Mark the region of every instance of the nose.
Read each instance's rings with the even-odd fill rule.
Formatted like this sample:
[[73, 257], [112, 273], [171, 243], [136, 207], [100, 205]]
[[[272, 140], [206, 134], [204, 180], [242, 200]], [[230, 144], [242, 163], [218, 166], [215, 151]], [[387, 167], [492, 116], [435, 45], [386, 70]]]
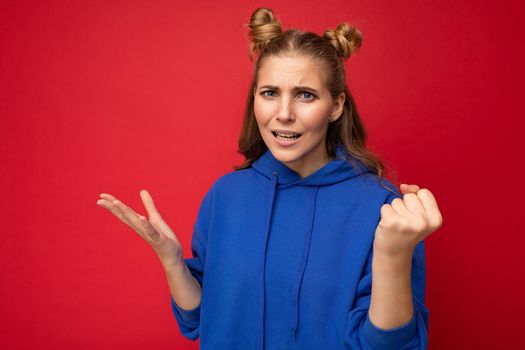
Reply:
[[294, 102], [289, 100], [291, 99], [284, 97], [283, 97], [280, 102], [279, 111], [278, 109], [277, 118], [278, 120], [284, 122], [296, 120], [292, 109], [292, 103]]

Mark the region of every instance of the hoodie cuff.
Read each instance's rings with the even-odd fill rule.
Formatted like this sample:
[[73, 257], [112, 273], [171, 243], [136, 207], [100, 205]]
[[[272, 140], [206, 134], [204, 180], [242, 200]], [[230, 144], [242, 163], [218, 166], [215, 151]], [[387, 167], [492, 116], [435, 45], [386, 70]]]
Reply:
[[200, 313], [201, 303], [195, 308], [188, 310], [183, 309], [176, 304], [173, 298], [170, 293], [170, 296], [171, 304], [173, 312], [178, 313], [185, 322], [192, 324], [198, 324], [200, 321]]
[[372, 349], [381, 350], [385, 350], [401, 348], [412, 341], [413, 339], [417, 337], [417, 331], [415, 317], [415, 311], [412, 319], [408, 322], [400, 326], [390, 329], [383, 329], [374, 325], [370, 319], [368, 313], [363, 325], [363, 335], [366, 342]]

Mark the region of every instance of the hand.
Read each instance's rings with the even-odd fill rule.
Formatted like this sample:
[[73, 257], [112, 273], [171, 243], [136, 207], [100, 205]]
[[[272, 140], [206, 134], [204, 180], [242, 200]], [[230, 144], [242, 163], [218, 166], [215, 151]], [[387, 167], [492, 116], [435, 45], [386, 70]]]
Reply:
[[137, 213], [113, 196], [105, 193], [100, 194], [101, 199], [97, 200], [98, 205], [110, 211], [122, 221], [133, 229], [143, 238], [144, 238], [157, 254], [164, 268], [167, 269], [178, 266], [183, 260], [182, 248], [180, 243], [176, 236], [162, 218], [155, 206], [152, 198], [146, 189], [139, 192], [150, 219]]
[[374, 247], [374, 251], [391, 257], [402, 256], [411, 256], [416, 245], [442, 226], [442, 217], [433, 194], [426, 188], [421, 189], [416, 185], [401, 184], [400, 189], [403, 194], [403, 199], [399, 198], [394, 199], [391, 204], [384, 204], [381, 208], [381, 218], [375, 233]]

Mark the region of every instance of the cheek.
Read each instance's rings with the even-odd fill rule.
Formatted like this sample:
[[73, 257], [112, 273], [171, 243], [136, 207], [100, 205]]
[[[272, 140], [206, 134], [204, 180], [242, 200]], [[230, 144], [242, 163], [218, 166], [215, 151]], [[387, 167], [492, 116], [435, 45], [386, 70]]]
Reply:
[[302, 115], [303, 118], [301, 118], [306, 128], [315, 133], [317, 132], [321, 133], [324, 132], [327, 127], [328, 119], [328, 112], [323, 108], [316, 108], [316, 109], [305, 111]]
[[263, 125], [267, 123], [271, 118], [273, 114], [272, 108], [269, 104], [261, 103], [259, 102], [257, 98], [255, 98], [254, 103], [254, 111], [256, 119], [258, 123]]

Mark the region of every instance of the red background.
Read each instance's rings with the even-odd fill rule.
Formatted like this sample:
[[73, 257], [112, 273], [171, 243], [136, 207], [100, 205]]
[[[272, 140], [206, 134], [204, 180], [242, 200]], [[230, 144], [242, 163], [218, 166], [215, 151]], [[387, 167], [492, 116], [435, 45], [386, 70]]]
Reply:
[[517, 349], [521, 345], [524, 308], [523, 265], [523, 163], [517, 152], [524, 147], [523, 118], [523, 6], [517, 1], [298, 1], [192, 1], [180, 4], [174, 1], [2, 1], [0, 8], [0, 82], [2, 214], [0, 343], [3, 349], [146, 349], [197, 349], [198, 345], [181, 336], [170, 308], [168, 286], [155, 253], [138, 235], [96, 203], [101, 192], [114, 194], [137, 211], [146, 214], [138, 193], [143, 187], [150, 191], [161, 213], [182, 241], [186, 258], [190, 256], [192, 228], [202, 196], [215, 180], [243, 160], [236, 150], [244, 103], [252, 68], [242, 27], [257, 6], [272, 7], [285, 28], [294, 27], [319, 33], [346, 20], [363, 31], [363, 49], [347, 63], [348, 82], [370, 134], [369, 144], [398, 174], [400, 181], [427, 187], [436, 195], [444, 220], [442, 228], [427, 239], [427, 301], [430, 311], [430, 349]]

